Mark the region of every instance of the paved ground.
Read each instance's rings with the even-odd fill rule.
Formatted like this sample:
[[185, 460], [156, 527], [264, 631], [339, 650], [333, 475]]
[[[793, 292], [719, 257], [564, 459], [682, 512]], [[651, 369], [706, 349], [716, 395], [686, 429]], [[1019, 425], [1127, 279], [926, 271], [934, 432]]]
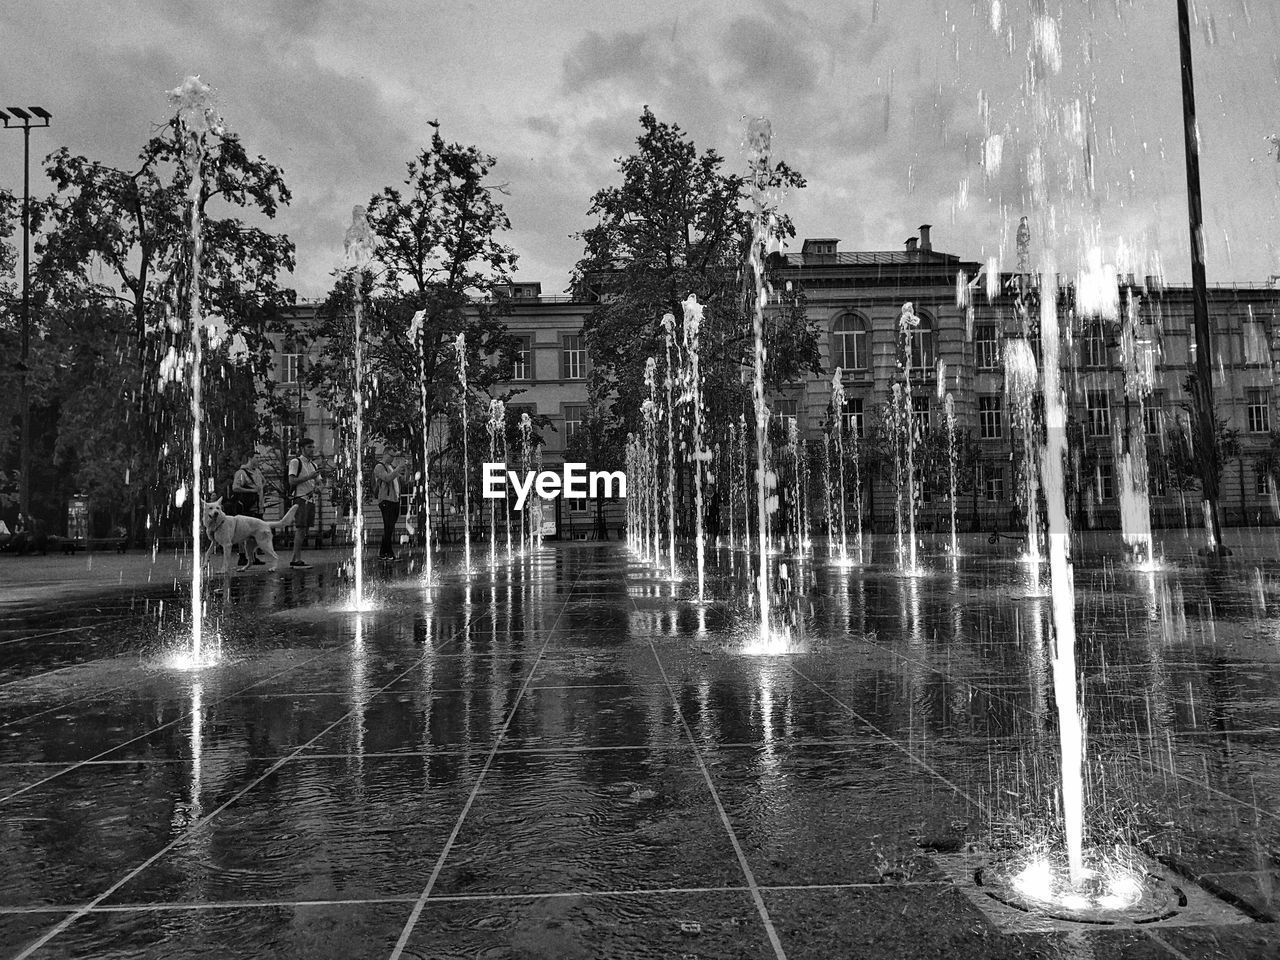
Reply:
[[[170, 587], [190, 577], [190, 551], [168, 548], [154, 552], [135, 550], [122, 554], [112, 551], [81, 552], [70, 556], [59, 554], [17, 556], [0, 553], [0, 605], [33, 601], [47, 601], [56, 597], [66, 598], [106, 592], [129, 591], [151, 587]], [[307, 550], [303, 558], [316, 565], [335, 565], [350, 557], [350, 547], [342, 549]], [[286, 549], [282, 554], [281, 567], [287, 565], [289, 553]], [[256, 568], [245, 576], [260, 576], [265, 572]], [[220, 552], [214, 568], [221, 564]]]
[[426, 602], [416, 580], [399, 567], [376, 574], [374, 612], [345, 612], [349, 588], [327, 564], [306, 575], [238, 577], [232, 603], [211, 608], [223, 661], [194, 673], [166, 665], [180, 648], [185, 601], [169, 582], [147, 585], [126, 557], [117, 589], [84, 603], [69, 595], [11, 600], [0, 611], [0, 953], [18, 957], [793, 957], [1280, 957], [1275, 894], [1280, 875], [1280, 570], [1257, 556], [1219, 570], [1192, 567], [1140, 575], [1099, 560], [1078, 570], [1083, 698], [1090, 725], [1090, 842], [1134, 842], [1222, 909], [1212, 925], [1185, 916], [1143, 928], [1094, 927], [995, 917], [950, 865], [963, 854], [989, 857], [1055, 834], [1055, 738], [1045, 636], [1048, 602], [1027, 589], [1025, 567], [1003, 558], [929, 559], [931, 575], [904, 579], [886, 567], [796, 575], [806, 638], [791, 656], [743, 656], [746, 584], [740, 560], [721, 552], [706, 608], [616, 544], [562, 546], [480, 576], [468, 587], [448, 576]]

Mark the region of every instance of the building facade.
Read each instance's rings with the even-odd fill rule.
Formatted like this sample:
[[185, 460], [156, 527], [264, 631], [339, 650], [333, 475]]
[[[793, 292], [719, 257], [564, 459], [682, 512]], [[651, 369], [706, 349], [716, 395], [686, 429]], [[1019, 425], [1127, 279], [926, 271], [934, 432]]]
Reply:
[[[813, 454], [830, 422], [831, 373], [840, 368], [846, 428], [858, 431], [864, 458], [864, 512], [868, 525], [881, 532], [892, 528], [896, 487], [880, 444], [895, 383], [902, 384], [906, 352], [918, 444], [936, 458], [948, 403], [959, 440], [956, 514], [961, 529], [1010, 530], [1025, 522], [1018, 498], [1024, 448], [1012, 425], [1005, 348], [1021, 332], [1012, 292], [1020, 278], [1007, 272], [989, 278], [982, 263], [934, 249], [928, 224], [898, 250], [844, 252], [835, 238], [804, 239], [799, 253], [775, 255], [769, 264], [775, 282], [803, 291], [808, 319], [819, 329], [823, 374], [806, 376], [769, 399], [773, 415], [795, 418]], [[1062, 360], [1073, 434], [1072, 492], [1079, 526], [1113, 527], [1119, 524], [1118, 457], [1139, 425], [1150, 454], [1149, 488], [1155, 526], [1197, 525], [1200, 498], [1184, 461], [1170, 445], [1186, 421], [1187, 379], [1194, 369], [1191, 289], [1160, 284], [1153, 278], [1119, 277], [1115, 289], [1121, 316], [1132, 316], [1134, 334], [1151, 370], [1140, 406], [1126, 387], [1122, 324], [1078, 315], [1073, 284], [1057, 281], [1060, 327], [1070, 332]], [[1210, 288], [1215, 400], [1222, 441], [1221, 501], [1227, 524], [1277, 522], [1274, 474], [1280, 469], [1280, 452], [1272, 433], [1274, 375], [1280, 362], [1279, 291], [1272, 283]], [[542, 431], [544, 467], [554, 469], [564, 462], [566, 447], [586, 416], [589, 357], [582, 330], [593, 303], [543, 294], [539, 282], [517, 282], [510, 285], [506, 326], [521, 344], [507, 416], [528, 412], [545, 417], [550, 426]], [[281, 435], [282, 450], [299, 431], [314, 436], [326, 457], [339, 454], [334, 419], [299, 385], [307, 354], [281, 341], [276, 370], [281, 391], [298, 396], [295, 422]], [[596, 526], [590, 502], [558, 500], [546, 505], [559, 537], [585, 536]], [[950, 522], [950, 489], [922, 478], [920, 513], [923, 529], [941, 529]], [[340, 535], [346, 526], [344, 498], [331, 493], [322, 505], [322, 524]], [[907, 301], [919, 320], [904, 349], [898, 322]], [[432, 510], [438, 522], [459, 522], [447, 495]], [[267, 454], [268, 473], [284, 470], [281, 451]], [[613, 504], [606, 524], [612, 532], [621, 525], [621, 505]], [[305, 325], [317, 306], [299, 305], [294, 320]], [[366, 504], [366, 523], [375, 531], [380, 523], [376, 509]], [[816, 489], [821, 473], [810, 472]]]

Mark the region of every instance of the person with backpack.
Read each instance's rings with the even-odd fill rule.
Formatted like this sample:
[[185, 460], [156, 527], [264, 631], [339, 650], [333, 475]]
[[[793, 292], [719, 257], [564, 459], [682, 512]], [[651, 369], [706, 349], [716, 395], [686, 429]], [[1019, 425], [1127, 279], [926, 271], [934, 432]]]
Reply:
[[326, 471], [325, 467], [314, 462], [315, 444], [314, 439], [303, 436], [298, 443], [298, 453], [288, 464], [287, 481], [292, 501], [298, 508], [295, 518], [295, 533], [290, 564], [290, 568], [298, 570], [310, 569], [311, 565], [304, 562], [301, 557], [302, 549], [308, 529], [315, 520], [315, 499], [320, 480]]
[[[240, 466], [234, 474], [229, 499], [230, 508], [224, 511], [229, 515], [237, 514], [262, 519], [263, 507], [263, 494], [265, 481], [257, 463], [256, 450], [247, 450]], [[239, 547], [238, 571], [242, 571], [252, 565], [243, 543]], [[255, 548], [255, 554], [252, 560], [253, 565], [264, 565], [264, 561], [257, 557]]]

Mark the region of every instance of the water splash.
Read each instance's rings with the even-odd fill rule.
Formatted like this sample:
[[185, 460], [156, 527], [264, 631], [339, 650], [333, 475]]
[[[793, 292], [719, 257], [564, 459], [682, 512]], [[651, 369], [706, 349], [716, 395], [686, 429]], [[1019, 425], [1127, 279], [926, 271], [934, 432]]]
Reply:
[[176, 110], [176, 125], [181, 144], [181, 154], [188, 181], [188, 199], [190, 204], [189, 229], [191, 244], [191, 262], [189, 292], [191, 371], [190, 410], [192, 421], [191, 463], [192, 469], [191, 503], [192, 517], [191, 662], [196, 666], [203, 664], [203, 573], [200, 556], [203, 493], [202, 472], [202, 425], [203, 409], [202, 386], [203, 320], [201, 308], [201, 279], [203, 248], [201, 199], [204, 185], [203, 168], [208, 136], [220, 137], [226, 132], [213, 104], [211, 89], [196, 76], [188, 76], [181, 86], [169, 92], [170, 103]]
[[747, 429], [745, 415], [740, 413], [738, 423], [739, 459], [741, 468], [743, 515], [743, 542], [745, 552], [749, 558], [752, 553], [751, 526], [750, 521], [750, 479], [749, 460], [747, 446]]
[[944, 398], [944, 410], [947, 434], [950, 514], [950, 553], [953, 558], [959, 556], [958, 541], [957, 506], [957, 460], [956, 437], [956, 421], [953, 394], [946, 392]]
[[920, 326], [921, 320], [914, 312], [912, 302], [905, 302], [901, 310], [898, 325], [903, 350], [901, 368], [903, 377], [900, 396], [901, 404], [901, 440], [904, 450], [904, 463], [901, 489], [906, 523], [907, 550], [905, 556], [900, 555], [899, 562], [909, 574], [919, 571], [917, 559], [915, 465], [916, 425], [911, 379], [914, 333]]
[[1151, 521], [1145, 417], [1145, 406], [1154, 385], [1155, 361], [1152, 341], [1138, 336], [1139, 302], [1130, 289], [1121, 331], [1120, 348], [1124, 387], [1127, 400], [1136, 406], [1136, 416], [1124, 419], [1116, 439], [1116, 451], [1122, 535], [1133, 563], [1141, 568], [1149, 567], [1155, 561]]
[[418, 346], [419, 392], [420, 406], [420, 426], [422, 437], [422, 458], [421, 491], [423, 507], [422, 517], [424, 550], [424, 581], [430, 583], [433, 575], [433, 560], [431, 530], [429, 472], [430, 468], [429, 439], [429, 426], [428, 393], [426, 371], [426, 364], [425, 309], [414, 313], [409, 330], [409, 339]]
[[[670, 575], [673, 579], [677, 577], [676, 555], [675, 504], [675, 434], [673, 393], [676, 377], [673, 365], [673, 348], [676, 344], [674, 335], [675, 319], [671, 312], [663, 315], [661, 323], [664, 333], [666, 364], [664, 382], [666, 413], [667, 512], [668, 528], [668, 564]], [[732, 505], [730, 511], [732, 523]]]
[[[526, 551], [526, 556], [531, 557], [534, 549], [535, 523], [538, 519], [535, 515], [534, 506], [540, 502], [540, 497], [535, 496], [531, 502], [526, 502], [526, 509], [520, 510], [521, 536], [522, 550]], [[532, 441], [533, 427], [530, 415], [522, 411], [518, 426], [521, 450], [521, 470], [527, 476], [532, 467]]]
[[695, 497], [694, 503], [695, 519], [694, 523], [697, 570], [697, 599], [699, 603], [705, 602], [705, 537], [704, 532], [705, 516], [703, 496], [705, 465], [710, 460], [710, 453], [704, 448], [702, 382], [699, 352], [699, 337], [704, 308], [691, 293], [682, 305], [684, 316], [683, 320], [684, 352], [687, 359], [686, 368], [685, 397], [692, 410], [692, 458], [694, 469]]
[[753, 325], [754, 351], [754, 372], [752, 390], [755, 416], [757, 469], [756, 491], [759, 550], [759, 566], [757, 580], [758, 611], [760, 619], [760, 640], [763, 645], [769, 643], [771, 632], [767, 532], [768, 528], [766, 481], [766, 436], [769, 414], [765, 396], [764, 373], [766, 350], [764, 342], [764, 307], [768, 297], [766, 276], [762, 258], [770, 240], [771, 215], [766, 210], [769, 175], [769, 153], [771, 146], [771, 125], [767, 119], [757, 118], [749, 124], [747, 137], [750, 155], [753, 209], [753, 234], [750, 255], [750, 265], [754, 282]]
[[[489, 462], [499, 462], [500, 447], [505, 444], [505, 403], [499, 399], [491, 399], [486, 427], [489, 437]], [[497, 500], [490, 500], [490, 568], [496, 568], [497, 556]], [[508, 533], [508, 555], [510, 552], [509, 531]], [[501, 462], [505, 463], [505, 455]]]
[[344, 267], [352, 273], [354, 294], [353, 320], [354, 362], [352, 395], [354, 410], [353, 568], [354, 572], [353, 606], [358, 611], [365, 609], [363, 557], [365, 526], [364, 520], [363, 443], [363, 412], [365, 403], [364, 388], [365, 371], [363, 343], [364, 282], [375, 250], [375, 238], [363, 206], [355, 205], [352, 212], [352, 219], [344, 238]]
[[847, 501], [846, 480], [846, 464], [844, 439], [845, 429], [843, 412], [845, 399], [842, 377], [842, 368], [837, 367], [833, 373], [831, 384], [832, 422], [835, 445], [835, 469], [837, 476], [839, 531], [839, 560], [843, 565], [849, 562], [847, 539], [847, 528], [846, 505]]
[[1041, 464], [1047, 509], [1050, 577], [1055, 638], [1053, 662], [1054, 694], [1057, 708], [1062, 778], [1062, 807], [1070, 877], [1074, 887], [1083, 880], [1083, 824], [1084, 730], [1078, 697], [1075, 654], [1074, 581], [1070, 550], [1070, 525], [1066, 510], [1065, 473], [1067, 450], [1067, 410], [1059, 363], [1060, 341], [1055, 268], [1050, 254], [1045, 255], [1042, 276], [1048, 280], [1040, 294], [1040, 319], [1046, 428]]
[[462, 430], [462, 458], [461, 481], [463, 497], [464, 569], [465, 574], [469, 577], [472, 572], [469, 487], [468, 424], [468, 404], [469, 396], [466, 341], [464, 333], [459, 332], [455, 340], [460, 388], [460, 410]]
[[1012, 430], [1022, 452], [1018, 500], [1024, 511], [1027, 534], [1027, 553], [1033, 592], [1038, 592], [1042, 556], [1041, 529], [1039, 514], [1040, 480], [1040, 463], [1039, 459], [1040, 433], [1036, 420], [1034, 402], [1039, 386], [1038, 362], [1029, 341], [1021, 336], [1005, 339], [1004, 350], [1005, 383]]

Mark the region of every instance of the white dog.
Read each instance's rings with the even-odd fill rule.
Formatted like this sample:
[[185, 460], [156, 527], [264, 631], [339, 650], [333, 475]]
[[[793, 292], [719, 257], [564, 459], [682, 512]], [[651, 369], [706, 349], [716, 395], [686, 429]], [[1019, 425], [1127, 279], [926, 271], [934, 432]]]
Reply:
[[[274, 530], [292, 525], [297, 508], [295, 503], [279, 521], [270, 522], [244, 515], [229, 516], [223, 511], [220, 499], [210, 502], [202, 501], [203, 525], [210, 544], [205, 556], [205, 563], [209, 561], [216, 547], [221, 545], [223, 549], [223, 566], [219, 572], [226, 573], [230, 551], [239, 544], [254, 540], [257, 548], [270, 558], [269, 570], [275, 572], [278, 558], [272, 543]], [[253, 556], [252, 548], [247, 555]]]

